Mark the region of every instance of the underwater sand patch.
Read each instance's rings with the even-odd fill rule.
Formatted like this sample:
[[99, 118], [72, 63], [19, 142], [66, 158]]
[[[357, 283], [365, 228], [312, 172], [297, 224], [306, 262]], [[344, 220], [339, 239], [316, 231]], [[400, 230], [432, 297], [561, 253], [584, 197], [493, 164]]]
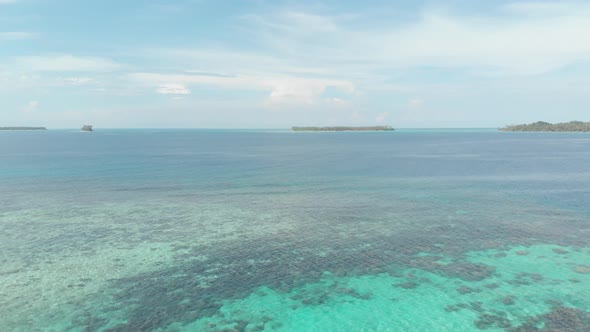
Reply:
[[580, 265], [573, 268], [573, 270], [574, 272], [582, 274], [590, 274], [590, 266]]
[[563, 249], [557, 248], [553, 248], [552, 251], [557, 254], [565, 254], [569, 253], [568, 251]]

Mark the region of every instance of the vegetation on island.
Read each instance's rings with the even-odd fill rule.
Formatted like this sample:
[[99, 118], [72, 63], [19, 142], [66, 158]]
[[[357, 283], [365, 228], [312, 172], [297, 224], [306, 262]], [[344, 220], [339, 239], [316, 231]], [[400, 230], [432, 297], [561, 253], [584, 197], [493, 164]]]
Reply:
[[44, 127], [0, 127], [0, 130], [45, 130], [48, 128]]
[[558, 123], [554, 124], [541, 121], [529, 124], [511, 125], [498, 129], [502, 131], [543, 132], [590, 132], [590, 122], [573, 121], [566, 123]]
[[395, 129], [390, 126], [377, 126], [355, 127], [338, 126], [334, 127], [292, 127], [292, 131], [392, 131]]

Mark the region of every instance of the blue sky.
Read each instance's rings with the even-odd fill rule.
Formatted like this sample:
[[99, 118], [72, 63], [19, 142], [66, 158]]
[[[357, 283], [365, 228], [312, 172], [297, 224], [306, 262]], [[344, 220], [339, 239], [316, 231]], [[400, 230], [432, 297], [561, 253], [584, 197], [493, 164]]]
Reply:
[[590, 4], [583, 1], [270, 1], [216, 1], [200, 0], [158, 1], [0, 0], [0, 125], [43, 125], [52, 128], [74, 128], [86, 123], [101, 127], [285, 128], [294, 125], [368, 125], [387, 124], [396, 127], [491, 127], [542, 120], [552, 122], [590, 119]]

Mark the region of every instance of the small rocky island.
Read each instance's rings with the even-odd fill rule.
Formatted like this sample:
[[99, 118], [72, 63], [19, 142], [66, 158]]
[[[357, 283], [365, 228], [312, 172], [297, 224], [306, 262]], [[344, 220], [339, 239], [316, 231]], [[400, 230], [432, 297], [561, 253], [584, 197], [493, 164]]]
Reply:
[[45, 127], [0, 127], [0, 130], [47, 130], [47, 128]]
[[517, 132], [590, 132], [590, 122], [573, 121], [566, 123], [558, 123], [554, 124], [541, 121], [529, 124], [514, 125], [510, 125], [499, 129], [500, 131]]
[[81, 129], [82, 131], [91, 132], [93, 131], [93, 126], [91, 125], [84, 125]]
[[334, 127], [292, 127], [292, 131], [328, 131], [332, 132], [337, 131], [394, 131], [394, 128], [390, 126], [375, 126], [359, 127], [355, 127], [338, 126]]

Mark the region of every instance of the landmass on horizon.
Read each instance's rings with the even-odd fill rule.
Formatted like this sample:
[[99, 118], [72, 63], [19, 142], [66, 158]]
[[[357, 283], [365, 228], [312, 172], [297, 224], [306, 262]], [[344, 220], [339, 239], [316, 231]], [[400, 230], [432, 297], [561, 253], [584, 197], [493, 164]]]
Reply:
[[292, 131], [394, 131], [394, 128], [390, 126], [377, 126], [355, 127], [340, 126], [330, 127], [296, 127], [292, 127]]
[[45, 127], [0, 127], [0, 130], [47, 130], [47, 128]]
[[590, 132], [590, 122], [573, 121], [566, 123], [558, 123], [554, 124], [546, 122], [540, 121], [534, 123], [528, 124], [514, 125], [510, 125], [499, 129], [500, 131], [521, 132]]
[[[528, 124], [508, 125], [498, 129], [499, 131], [510, 132], [590, 132], [590, 122], [574, 121], [554, 124], [542, 121], [538, 121], [533, 123]], [[293, 126], [290, 130], [297, 132], [309, 131], [316, 132], [328, 132], [351, 131], [396, 131], [392, 126], [350, 126], [314, 127], [316, 126], [305, 127]], [[47, 128], [45, 127], [12, 126], [14, 127], [0, 127], [0, 131], [17, 131], [40, 130], [47, 130]], [[93, 125], [84, 125], [81, 129], [82, 131], [89, 132], [93, 131]]]

